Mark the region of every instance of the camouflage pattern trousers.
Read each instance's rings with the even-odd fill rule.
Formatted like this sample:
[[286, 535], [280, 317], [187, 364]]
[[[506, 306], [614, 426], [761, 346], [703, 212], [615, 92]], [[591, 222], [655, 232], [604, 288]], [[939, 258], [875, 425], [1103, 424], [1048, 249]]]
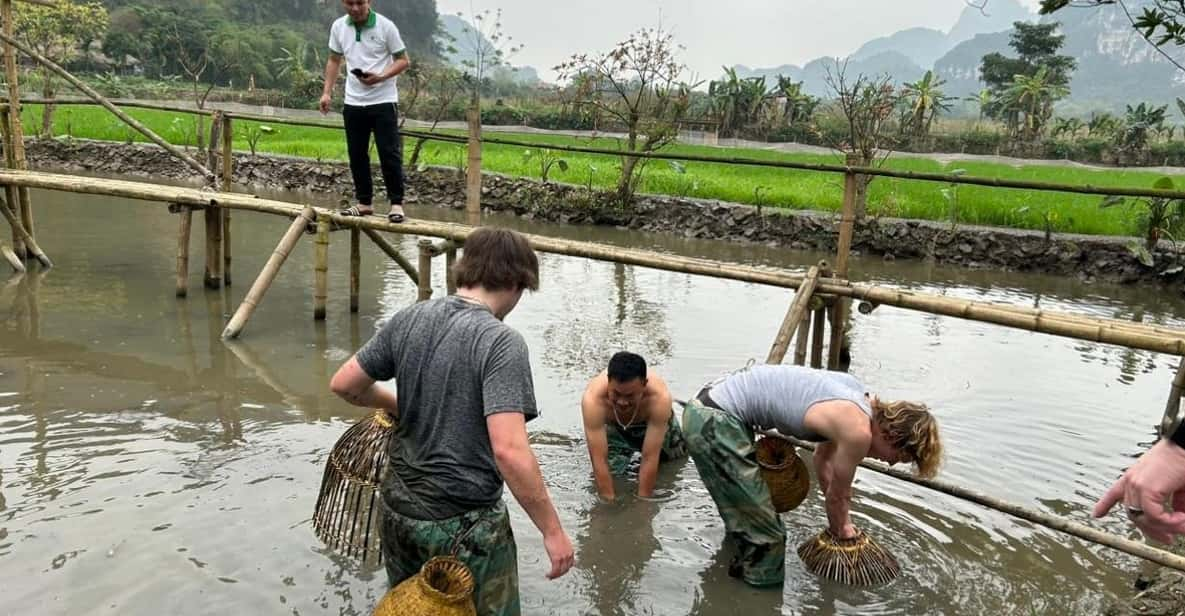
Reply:
[[[608, 446], [608, 460], [611, 473], [617, 476], [623, 476], [627, 474], [634, 455], [641, 452], [647, 428], [646, 424], [631, 425], [623, 427], [610, 422], [606, 427]], [[687, 453], [684, 436], [672, 413], [663, 442], [660, 462], [667, 462], [685, 457]]]
[[435, 556], [453, 554], [469, 567], [475, 582], [474, 598], [478, 616], [519, 616], [521, 611], [518, 587], [517, 551], [505, 503], [500, 501], [492, 507], [472, 510], [454, 517], [438, 520], [420, 520], [401, 515], [385, 508], [382, 526], [382, 550], [390, 587], [394, 586], [418, 573], [425, 562]]
[[726, 542], [735, 546], [737, 553], [729, 568], [730, 574], [754, 586], [769, 586], [783, 584], [786, 534], [782, 521], [774, 510], [769, 491], [756, 460], [753, 430], [739, 419], [724, 411], [705, 406], [697, 400], [691, 400], [683, 410], [683, 426], [688, 448], [702, 481], [716, 504], [725, 524]]

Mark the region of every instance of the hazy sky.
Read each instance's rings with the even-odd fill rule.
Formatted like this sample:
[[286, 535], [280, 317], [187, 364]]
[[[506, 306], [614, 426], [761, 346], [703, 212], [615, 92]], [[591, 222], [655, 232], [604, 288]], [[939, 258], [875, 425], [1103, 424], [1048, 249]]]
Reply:
[[[535, 66], [546, 80], [553, 76], [551, 68], [575, 52], [606, 51], [636, 29], [663, 23], [686, 49], [683, 61], [702, 78], [717, 78], [721, 65], [744, 64], [751, 67], [766, 67], [789, 63], [800, 65], [820, 56], [847, 56], [867, 40], [906, 28], [922, 26], [948, 31], [966, 5], [963, 0], [518, 0], [437, 0], [439, 13], [471, 13], [471, 9], [502, 8], [504, 32], [525, 45], [524, 49], [509, 60], [514, 64]], [[1039, 0], [1020, 0], [1034, 9]]]

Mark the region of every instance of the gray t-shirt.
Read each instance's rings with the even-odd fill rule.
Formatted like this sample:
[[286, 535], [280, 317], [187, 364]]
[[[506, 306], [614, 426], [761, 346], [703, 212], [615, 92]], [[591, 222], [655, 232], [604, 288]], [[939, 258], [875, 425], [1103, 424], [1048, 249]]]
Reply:
[[788, 365], [766, 365], [762, 364], [734, 373], [710, 388], [709, 396], [726, 411], [763, 430], [776, 429], [781, 433], [812, 441], [821, 441], [822, 437], [805, 427], [805, 414], [816, 403], [838, 399], [851, 401], [871, 418], [872, 410], [865, 396], [865, 387], [850, 374]]
[[390, 464], [381, 489], [385, 503], [395, 512], [418, 519], [443, 519], [497, 503], [502, 496], [503, 480], [496, 466], [485, 418], [499, 412], [523, 412], [528, 421], [538, 415], [527, 346], [520, 334], [497, 319], [487, 308], [452, 296], [418, 303], [397, 313], [356, 355], [361, 368], [376, 381], [396, 380], [400, 419], [390, 450]]

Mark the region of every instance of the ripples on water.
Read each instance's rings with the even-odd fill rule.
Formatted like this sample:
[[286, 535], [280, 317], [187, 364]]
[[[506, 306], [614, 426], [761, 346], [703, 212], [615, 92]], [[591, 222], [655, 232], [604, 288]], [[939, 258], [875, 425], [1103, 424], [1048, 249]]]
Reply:
[[[366, 413], [333, 399], [325, 387], [334, 369], [387, 318], [415, 296], [415, 286], [376, 252], [365, 249], [361, 316], [346, 316], [345, 250], [334, 241], [328, 322], [311, 322], [311, 244], [301, 244], [239, 342], [223, 344], [217, 336], [286, 223], [268, 218], [237, 215], [235, 237], [270, 238], [235, 247], [236, 284], [227, 294], [203, 292], [195, 271], [189, 300], [172, 299], [175, 218], [141, 204], [37, 193], [44, 246], [60, 266], [43, 277], [27, 276], [0, 287], [0, 574], [7, 610], [36, 614], [281, 613], [367, 614], [386, 586], [382, 571], [359, 568], [320, 547], [308, 524], [328, 449], [346, 427]], [[512, 506], [526, 614], [883, 614], [1092, 613], [1100, 602], [1125, 591], [1130, 560], [996, 513], [862, 470], [856, 484], [855, 521], [899, 557], [905, 574], [889, 586], [865, 591], [821, 582], [804, 572], [792, 548], [821, 529], [825, 516], [817, 493], [785, 519], [790, 536], [784, 592], [752, 590], [728, 577], [722, 524], [691, 463], [663, 466], [659, 486], [674, 498], [603, 505], [594, 496], [576, 408], [585, 381], [623, 346], [643, 352], [684, 399], [704, 382], [765, 353], [791, 297], [788, 291], [583, 260], [543, 256], [543, 286], [508, 319], [530, 343], [542, 417], [531, 424], [532, 440], [560, 515], [578, 550], [578, 567], [560, 581], [547, 582], [541, 540], [517, 506]], [[1090, 503], [1148, 441], [1169, 385], [1173, 358], [884, 308], [855, 320], [853, 372], [883, 396], [924, 399], [940, 415], [949, 454], [943, 478], [1025, 506], [1086, 522]], [[1182, 302], [1159, 290], [1090, 286], [1063, 279], [986, 273], [868, 260], [853, 265], [869, 281], [945, 295], [1179, 326]], [[757, 247], [689, 241], [624, 232], [567, 228], [548, 231], [625, 245], [775, 266], [800, 265], [826, 257]], [[1093, 525], [1128, 534], [1125, 522], [1112, 518]], [[104, 212], [134, 212], [143, 216], [114, 219]]]

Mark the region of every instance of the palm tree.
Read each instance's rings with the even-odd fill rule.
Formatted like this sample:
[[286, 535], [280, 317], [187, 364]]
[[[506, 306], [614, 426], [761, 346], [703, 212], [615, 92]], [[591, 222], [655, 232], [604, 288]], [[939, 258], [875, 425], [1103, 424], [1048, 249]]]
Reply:
[[1052, 116], [1054, 103], [1069, 94], [1069, 87], [1057, 81], [1057, 75], [1050, 72], [1048, 67], [1043, 66], [1032, 76], [1020, 74], [1014, 75], [1013, 83], [1004, 94], [1004, 103], [1014, 110], [1024, 114], [1021, 136], [1023, 140], [1033, 140], [1042, 133], [1047, 122]]
[[978, 115], [976, 125], [982, 123], [984, 117], [987, 109], [994, 101], [991, 90], [985, 88], [981, 90], [976, 94], [972, 96], [967, 96], [962, 100], [976, 104]]
[[926, 72], [924, 76], [916, 82], [904, 84], [902, 93], [909, 106], [908, 125], [908, 133], [914, 138], [924, 137], [929, 134], [934, 119], [939, 113], [950, 109], [949, 101], [954, 98], [944, 94], [941, 87], [946, 81], [935, 77], [932, 70]]
[[820, 103], [820, 99], [803, 92], [803, 81], [796, 82], [782, 75], [777, 76], [778, 83], [775, 90], [775, 95], [783, 100], [783, 115], [788, 125], [792, 126], [807, 122], [814, 113]]
[[1142, 102], [1135, 107], [1126, 104], [1123, 133], [1119, 137], [1121, 149], [1130, 152], [1140, 152], [1147, 146], [1150, 133], [1163, 131], [1167, 117], [1167, 105], [1157, 107]]
[[734, 68], [723, 67], [725, 72], [725, 79], [709, 82], [709, 94], [713, 110], [725, 135], [734, 135], [746, 126], [750, 125], [756, 121], [768, 100], [764, 77], [739, 78]]

